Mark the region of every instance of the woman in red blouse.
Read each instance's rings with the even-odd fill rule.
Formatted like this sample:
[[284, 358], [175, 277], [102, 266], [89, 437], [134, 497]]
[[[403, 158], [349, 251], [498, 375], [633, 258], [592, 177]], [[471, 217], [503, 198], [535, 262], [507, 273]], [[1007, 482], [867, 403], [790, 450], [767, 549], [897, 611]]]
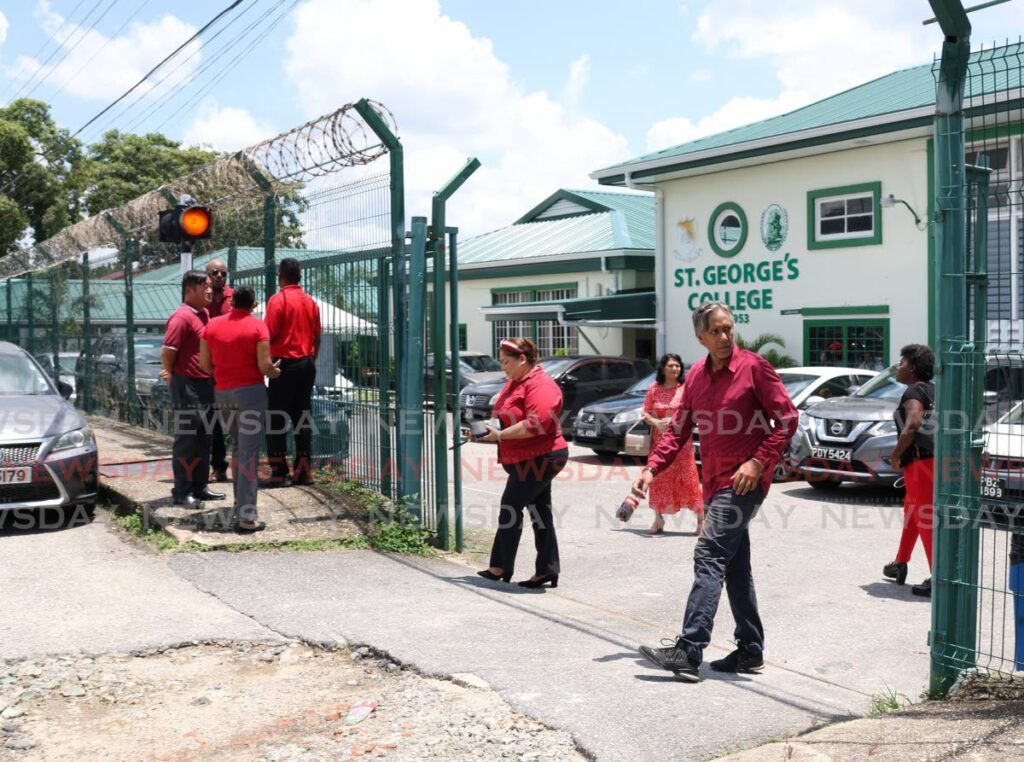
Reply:
[[475, 441], [497, 443], [499, 460], [508, 476], [501, 503], [498, 527], [492, 548], [489, 568], [477, 573], [487, 579], [507, 581], [511, 579], [523, 526], [523, 510], [529, 509], [533, 527], [537, 556], [534, 576], [518, 583], [521, 587], [536, 588], [546, 586], [557, 587], [560, 568], [556, 534], [552, 513], [551, 482], [564, 467], [568, 457], [568, 447], [561, 433], [562, 392], [555, 382], [537, 363], [537, 347], [529, 338], [504, 339], [500, 344], [499, 357], [503, 369], [509, 379], [493, 406], [493, 416], [499, 420], [500, 428], [488, 427], [488, 433]]

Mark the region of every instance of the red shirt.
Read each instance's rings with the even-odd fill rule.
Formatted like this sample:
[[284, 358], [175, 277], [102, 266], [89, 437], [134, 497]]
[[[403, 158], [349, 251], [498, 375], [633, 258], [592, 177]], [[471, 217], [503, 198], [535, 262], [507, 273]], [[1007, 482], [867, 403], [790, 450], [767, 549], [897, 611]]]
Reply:
[[206, 329], [205, 338], [214, 366], [215, 389], [223, 390], [264, 383], [264, 376], [258, 367], [256, 346], [259, 341], [269, 341], [269, 333], [265, 324], [251, 314], [250, 310], [233, 308], [228, 314], [212, 319]]
[[172, 313], [166, 324], [163, 346], [177, 351], [172, 369], [174, 375], [196, 378], [207, 378], [211, 377], [199, 365], [199, 348], [209, 317], [206, 310], [196, 310], [185, 302]]
[[501, 421], [503, 429], [525, 419], [527, 428], [536, 435], [528, 438], [503, 440], [498, 443], [498, 463], [516, 463], [568, 447], [561, 433], [562, 392], [558, 384], [538, 365], [519, 381], [509, 380], [500, 393], [493, 408], [492, 415]]
[[775, 369], [761, 355], [735, 347], [726, 365], [717, 372], [712, 372], [710, 356], [694, 364], [686, 378], [681, 405], [648, 461], [648, 465], [656, 473], [672, 461], [683, 445], [690, 446], [694, 424], [699, 432], [702, 467], [702, 487], [706, 503], [719, 491], [731, 488], [733, 475], [742, 463], [754, 457], [764, 468], [759, 484], [763, 495], [767, 496], [774, 468], [797, 426], [798, 414]]
[[299, 285], [287, 285], [271, 297], [268, 303], [264, 320], [269, 330], [271, 346], [271, 355], [276, 358], [287, 358], [292, 359], [313, 356], [315, 352], [315, 340], [321, 333], [319, 309], [311, 297], [303, 291]]
[[232, 309], [231, 302], [233, 294], [233, 289], [227, 286], [220, 292], [211, 289], [211, 302], [207, 309], [211, 319], [217, 317], [229, 314]]

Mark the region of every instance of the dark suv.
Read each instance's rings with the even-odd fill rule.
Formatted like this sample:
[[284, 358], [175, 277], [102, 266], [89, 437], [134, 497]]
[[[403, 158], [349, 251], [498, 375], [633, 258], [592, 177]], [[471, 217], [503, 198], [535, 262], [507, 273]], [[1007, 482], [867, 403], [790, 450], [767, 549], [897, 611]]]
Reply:
[[[588, 404], [602, 398], [621, 393], [652, 372], [651, 364], [645, 359], [631, 360], [620, 356], [589, 356], [552, 357], [540, 360], [539, 364], [561, 387], [563, 395], [562, 428], [564, 435], [571, 436], [572, 425], [578, 411]], [[490, 418], [493, 405], [507, 379], [472, 384], [464, 389], [461, 396], [462, 418], [464, 422]]]
[[159, 374], [162, 367], [160, 359], [162, 344], [162, 336], [158, 334], [139, 334], [134, 337], [135, 358], [134, 379], [127, 378], [127, 344], [125, 334], [110, 334], [98, 338], [94, 343], [90, 368], [87, 363], [84, 350], [80, 355], [75, 367], [76, 389], [82, 389], [84, 375], [91, 372], [91, 396], [94, 405], [122, 412], [128, 397], [128, 384], [133, 383], [141, 407], [149, 406], [154, 385], [159, 383]]
[[[500, 363], [488, 354], [468, 351], [459, 351], [460, 391], [471, 384], [505, 379]], [[428, 354], [425, 359], [424, 393], [428, 400], [433, 400], [435, 365], [435, 354]], [[449, 352], [445, 358], [445, 366], [448, 409], [452, 409], [456, 392], [453, 385], [452, 356]]]

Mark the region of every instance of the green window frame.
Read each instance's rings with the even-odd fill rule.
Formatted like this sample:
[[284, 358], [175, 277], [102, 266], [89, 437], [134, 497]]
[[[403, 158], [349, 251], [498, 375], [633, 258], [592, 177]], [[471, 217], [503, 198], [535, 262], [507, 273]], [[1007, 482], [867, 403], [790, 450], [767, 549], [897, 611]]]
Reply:
[[[818, 250], [882, 244], [881, 182], [865, 183], [811, 190], [807, 194], [807, 249]], [[870, 197], [872, 206], [871, 211], [872, 229], [869, 235], [857, 235], [848, 232], [833, 234], [822, 237], [819, 226], [819, 205], [823, 202], [844, 202]], [[835, 219], [849, 220], [851, 218], [865, 217], [865, 213], [847, 211]]]
[[[846, 367], [854, 369], [858, 367], [863, 358], [857, 356], [857, 350], [851, 347], [852, 342], [862, 339], [858, 334], [864, 329], [881, 329], [882, 337], [882, 365], [887, 368], [891, 364], [890, 355], [890, 320], [883, 318], [804, 320], [803, 325], [803, 365], [808, 366], [822, 365]], [[831, 350], [817, 346], [812, 346], [812, 332], [816, 329], [830, 330], [833, 336], [842, 343], [841, 349]], [[832, 355], [823, 361], [820, 355], [821, 351], [840, 352], [838, 357]]]

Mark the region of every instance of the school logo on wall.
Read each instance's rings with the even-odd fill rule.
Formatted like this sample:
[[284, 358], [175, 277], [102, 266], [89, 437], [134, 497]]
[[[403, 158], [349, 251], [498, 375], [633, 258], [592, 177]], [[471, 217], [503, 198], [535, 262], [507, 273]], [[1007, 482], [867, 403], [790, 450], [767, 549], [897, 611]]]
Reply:
[[694, 261], [703, 255], [703, 249], [697, 245], [696, 224], [694, 218], [690, 217], [676, 223], [675, 238], [675, 246], [672, 253], [676, 259], [686, 262]]
[[777, 204], [771, 204], [762, 213], [760, 226], [761, 238], [766, 248], [772, 252], [778, 251], [784, 243], [788, 234], [788, 216], [784, 208]]

